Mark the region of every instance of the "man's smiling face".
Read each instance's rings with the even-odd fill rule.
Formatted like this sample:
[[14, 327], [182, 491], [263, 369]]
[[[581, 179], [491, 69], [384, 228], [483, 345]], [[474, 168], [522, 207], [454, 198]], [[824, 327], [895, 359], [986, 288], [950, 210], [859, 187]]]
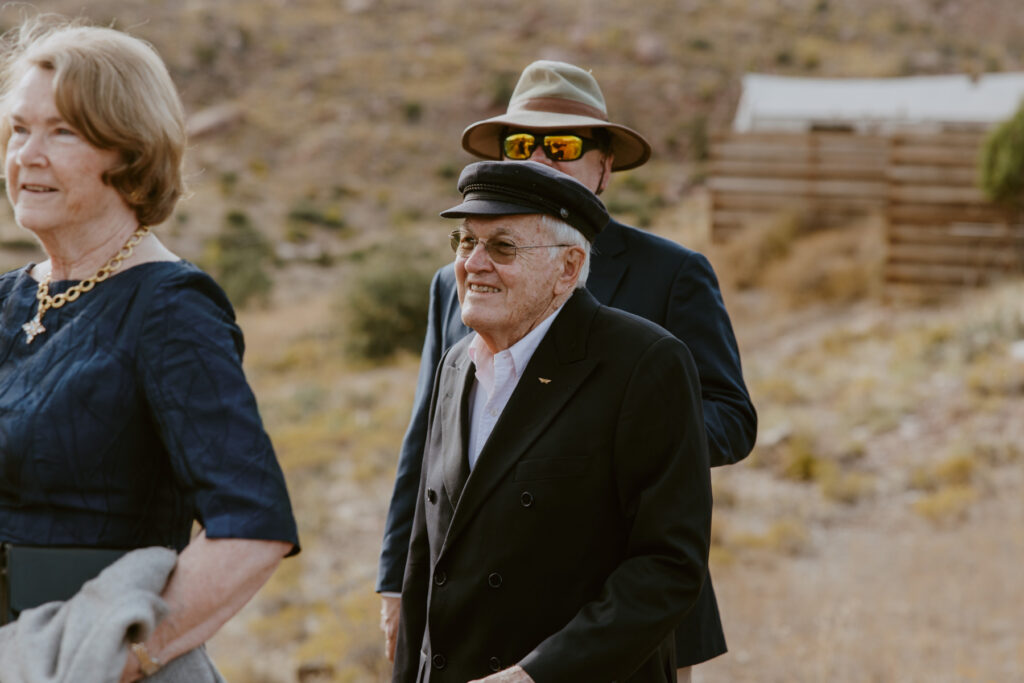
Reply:
[[[561, 292], [559, 284], [564, 267], [561, 249], [521, 249], [509, 264], [494, 263], [481, 242], [468, 256], [456, 255], [455, 272], [463, 322], [483, 338], [493, 352], [510, 347], [523, 337], [554, 310], [553, 302]], [[501, 242], [520, 247], [553, 244], [556, 240], [537, 214], [466, 218], [460, 230], [468, 237], [493, 244]]]

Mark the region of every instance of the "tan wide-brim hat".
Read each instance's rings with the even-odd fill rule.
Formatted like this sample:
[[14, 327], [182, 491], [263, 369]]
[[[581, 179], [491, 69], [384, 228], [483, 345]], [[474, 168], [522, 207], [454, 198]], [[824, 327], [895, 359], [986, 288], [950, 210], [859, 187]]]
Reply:
[[596, 80], [589, 72], [570, 64], [556, 61], [540, 60], [532, 63], [524, 69], [509, 102], [506, 114], [473, 123], [463, 131], [462, 146], [466, 151], [484, 159], [502, 159], [500, 136], [504, 128], [520, 128], [542, 132], [591, 127], [604, 129], [611, 135], [611, 147], [614, 157], [612, 171], [628, 170], [644, 164], [650, 158], [651, 146], [642, 135], [628, 127], [610, 122], [604, 98]]

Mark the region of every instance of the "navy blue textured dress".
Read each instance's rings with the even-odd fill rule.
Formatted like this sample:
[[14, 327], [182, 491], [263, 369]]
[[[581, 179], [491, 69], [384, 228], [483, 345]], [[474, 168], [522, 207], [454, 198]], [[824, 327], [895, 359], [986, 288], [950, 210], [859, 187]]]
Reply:
[[[32, 545], [131, 548], [155, 545], [183, 548], [189, 541], [193, 520], [200, 521], [208, 537], [279, 540], [297, 544], [297, 531], [284, 479], [241, 367], [243, 339], [226, 296], [214, 281], [191, 263], [180, 261], [145, 263], [120, 272], [66, 306], [46, 312], [43, 322], [47, 330], [28, 345], [21, 326], [35, 314], [37, 283], [29, 276], [30, 266], [0, 276], [0, 541]], [[66, 291], [74, 281], [51, 283], [50, 294]]]

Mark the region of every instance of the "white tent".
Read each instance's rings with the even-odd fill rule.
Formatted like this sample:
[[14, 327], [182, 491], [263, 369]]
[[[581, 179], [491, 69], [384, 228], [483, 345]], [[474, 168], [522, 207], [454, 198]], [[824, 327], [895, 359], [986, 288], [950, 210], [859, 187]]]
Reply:
[[732, 127], [737, 132], [768, 131], [802, 132], [814, 128], [840, 127], [867, 133], [884, 133], [899, 130], [936, 130], [946, 128], [989, 126], [1012, 116], [1024, 98], [1024, 73], [996, 73], [973, 78], [966, 75], [929, 76], [876, 79], [843, 79], [803, 78], [756, 74], [744, 75], [742, 94]]

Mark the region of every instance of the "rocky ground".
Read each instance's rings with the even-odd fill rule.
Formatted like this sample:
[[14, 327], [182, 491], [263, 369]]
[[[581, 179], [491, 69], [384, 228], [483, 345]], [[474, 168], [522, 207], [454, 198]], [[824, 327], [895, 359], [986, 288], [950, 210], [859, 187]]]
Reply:
[[[731, 652], [696, 670], [697, 681], [1024, 681], [1022, 476], [1024, 440], [1024, 291], [1019, 283], [920, 306], [887, 299], [878, 275], [884, 243], [877, 222], [857, 223], [840, 232], [802, 235], [769, 258], [765, 239], [709, 245], [700, 185], [709, 133], [728, 126], [746, 71], [837, 77], [1009, 71], [1024, 69], [1024, 19], [1015, 0], [652, 0], [641, 4], [607, 0], [467, 3], [394, 0], [93, 0], [54, 0], [46, 8], [126, 28], [154, 43], [182, 91], [194, 135], [187, 159], [191, 193], [159, 233], [173, 249], [227, 279], [245, 273], [236, 304], [262, 273], [274, 282], [239, 315], [249, 345], [246, 367], [289, 480], [303, 536], [303, 554], [286, 562], [259, 596], [213, 640], [210, 648], [232, 683], [387, 680], [372, 584], [395, 458], [411, 405], [417, 359], [408, 352], [374, 363], [345, 356], [352, 330], [342, 309], [370, 255], [395, 253], [394, 270], [403, 279], [448, 259], [435, 212], [450, 204], [458, 171], [469, 160], [456, 143], [465, 124], [501, 112], [521, 67], [536, 58], [564, 59], [594, 69], [614, 117], [645, 132], [655, 146], [652, 163], [616, 178], [605, 199], [616, 216], [707, 252], [721, 277], [761, 423], [759, 447], [745, 462], [715, 473], [716, 517], [712, 565]], [[0, 266], [15, 268], [39, 254], [4, 208], [0, 213]], [[7, 3], [0, 24], [13, 26], [26, 7]]]
[[[1012, 681], [1024, 672], [1024, 619], [1018, 609], [1024, 586], [1018, 570], [1024, 557], [1024, 447], [1024, 290], [1018, 282], [923, 307], [875, 299], [789, 310], [766, 290], [726, 290], [749, 382], [761, 419], [759, 446], [744, 463], [714, 471], [716, 506], [712, 567], [731, 652], [697, 669], [697, 681]], [[236, 681], [386, 680], [388, 667], [381, 656], [373, 580], [395, 456], [412, 396], [417, 361], [411, 354], [383, 367], [352, 366], [307, 343], [319, 338], [331, 304], [322, 296], [301, 312], [278, 310], [246, 313], [241, 320], [252, 336], [250, 372], [295, 492], [306, 548], [211, 646]], [[718, 269], [728, 289], [731, 265], [722, 254]]]

